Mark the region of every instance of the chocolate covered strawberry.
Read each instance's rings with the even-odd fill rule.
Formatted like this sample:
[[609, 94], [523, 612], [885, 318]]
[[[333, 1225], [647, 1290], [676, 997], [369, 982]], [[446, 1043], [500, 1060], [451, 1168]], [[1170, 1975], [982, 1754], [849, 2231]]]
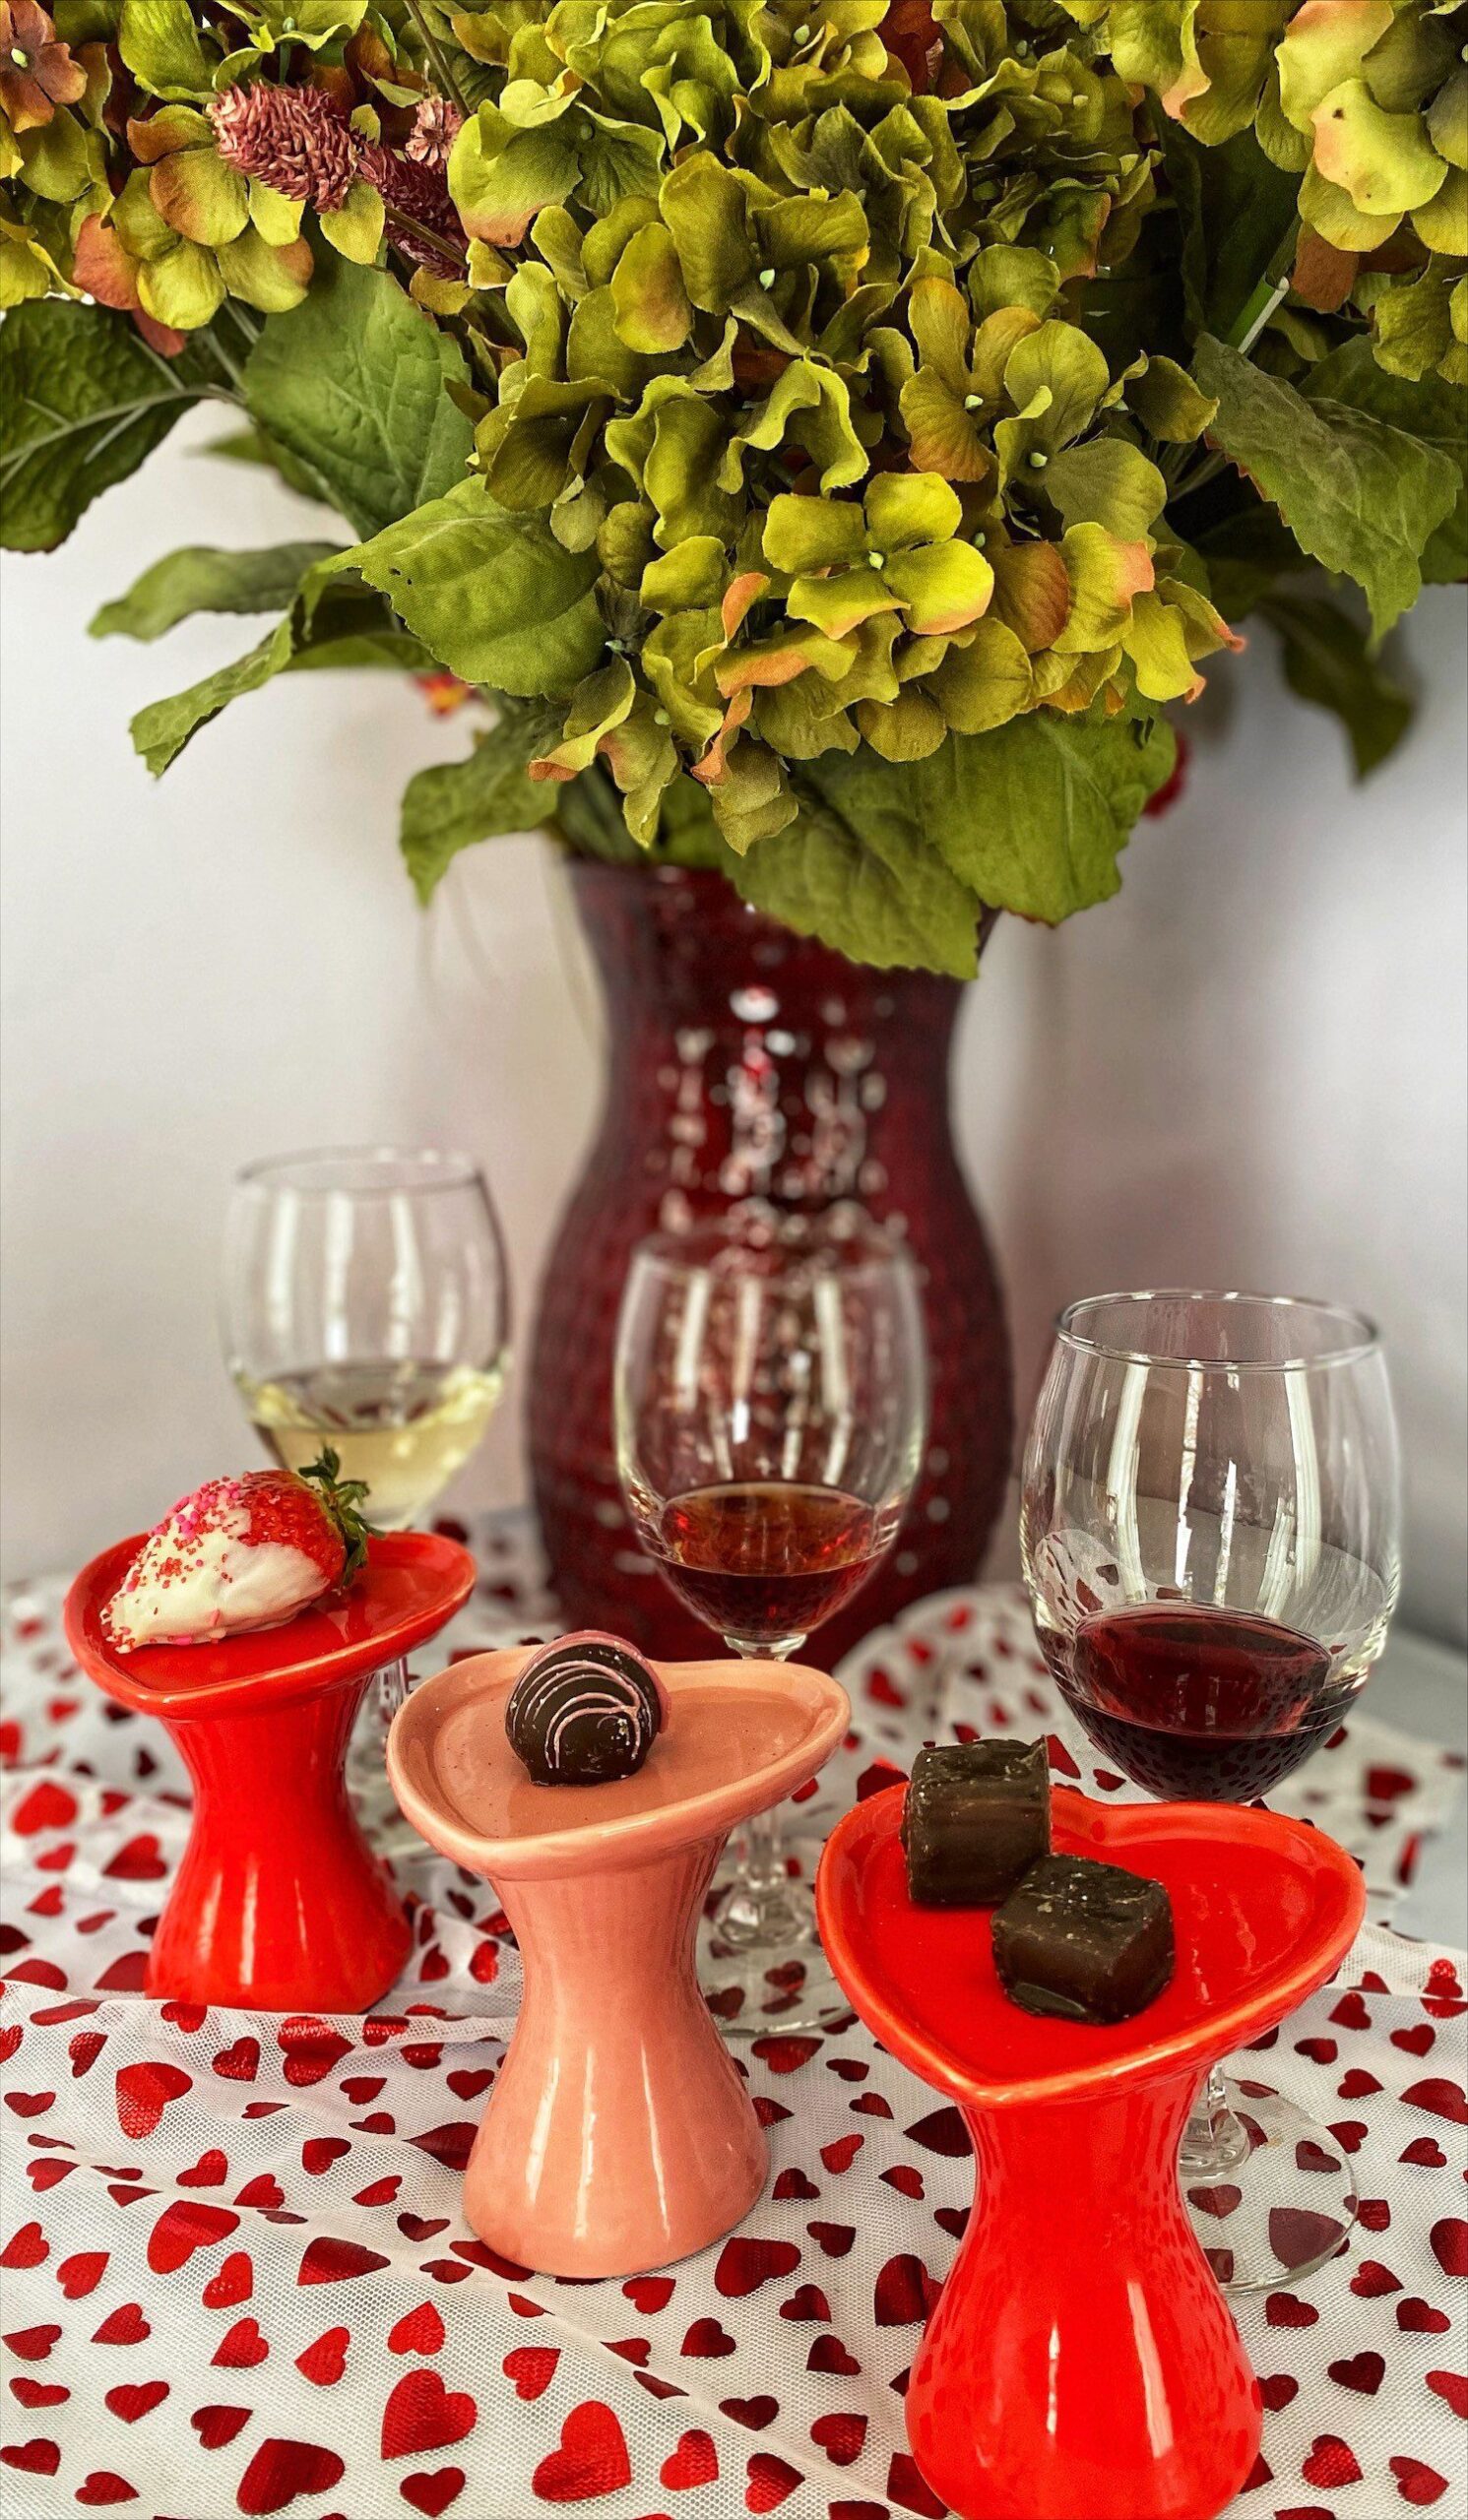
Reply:
[[361, 1480], [339, 1480], [340, 1458], [329, 1448], [304, 1471], [269, 1470], [210, 1480], [179, 1501], [148, 1537], [102, 1615], [109, 1643], [125, 1651], [147, 1644], [185, 1643], [280, 1625], [319, 1599], [349, 1583], [363, 1561], [371, 1529], [360, 1511], [368, 1491]]

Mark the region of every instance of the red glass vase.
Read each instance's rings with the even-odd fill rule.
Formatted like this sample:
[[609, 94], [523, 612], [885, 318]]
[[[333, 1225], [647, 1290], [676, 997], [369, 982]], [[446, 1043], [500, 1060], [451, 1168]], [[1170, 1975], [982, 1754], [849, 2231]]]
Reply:
[[948, 1069], [961, 984], [928, 974], [865, 969], [747, 909], [717, 872], [577, 863], [570, 874], [574, 897], [600, 970], [608, 1017], [608, 1074], [600, 1130], [549, 1251], [531, 1349], [529, 1429], [533, 1484], [555, 1589], [571, 1622], [613, 1629], [668, 1658], [707, 1653], [707, 1634], [675, 1601], [635, 1542], [620, 1499], [611, 1427], [611, 1365], [616, 1317], [630, 1253], [642, 1235], [742, 1208], [812, 1212], [840, 1201], [905, 1234], [921, 1265], [931, 1368], [930, 1427], [920, 1482], [894, 1552], [850, 1607], [819, 1632], [820, 1659], [828, 1662], [910, 1601], [974, 1577], [1002, 1497], [1011, 1460], [1012, 1405], [1007, 1326], [992, 1256], [957, 1161], [950, 1125]]

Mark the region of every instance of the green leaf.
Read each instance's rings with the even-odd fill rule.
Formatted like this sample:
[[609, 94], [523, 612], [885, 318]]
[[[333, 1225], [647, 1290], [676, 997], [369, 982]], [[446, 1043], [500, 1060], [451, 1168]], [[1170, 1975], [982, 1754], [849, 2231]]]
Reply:
[[126, 317], [94, 305], [53, 299], [32, 301], [10, 312], [0, 330], [0, 540], [12, 550], [48, 549], [64, 540], [94, 497], [132, 473], [185, 412], [209, 391], [191, 360], [165, 361], [152, 353]]
[[1052, 924], [1113, 895], [1120, 887], [1117, 859], [1148, 798], [1172, 772], [1177, 740], [1166, 721], [1153, 721], [1144, 736], [1136, 721], [1076, 719], [1041, 709], [979, 736], [954, 738], [929, 760], [905, 773], [912, 814], [957, 876], [986, 904]]
[[451, 398], [450, 388], [467, 384], [467, 368], [457, 345], [418, 308], [388, 273], [324, 258], [303, 305], [268, 319], [244, 371], [249, 410], [261, 428], [311, 473], [326, 496], [364, 539], [443, 493], [463, 477], [473, 442], [472, 423]]
[[157, 777], [166, 770], [192, 737], [235, 699], [261, 689], [280, 672], [323, 666], [392, 662], [411, 669], [425, 662], [421, 649], [398, 633], [390, 611], [355, 584], [338, 584], [346, 556], [333, 550], [307, 567], [288, 609], [254, 649], [179, 693], [146, 706], [133, 720], [131, 730], [135, 747]]
[[239, 551], [200, 546], [188, 546], [160, 559], [139, 578], [125, 596], [103, 605], [89, 624], [92, 637], [124, 635], [146, 643], [156, 640], [194, 613], [274, 613], [292, 601], [303, 575], [315, 562], [333, 557], [335, 546], [313, 542]]
[[434, 659], [406, 631], [382, 597], [355, 579], [334, 576], [323, 585], [336, 557], [317, 564], [302, 583], [295, 624], [295, 649], [283, 670], [288, 673], [360, 667], [421, 673], [434, 669]]
[[124, 63], [143, 87], [159, 96], [173, 98], [207, 95], [213, 89], [211, 63], [202, 45], [189, 0], [124, 0], [117, 42]]
[[1396, 748], [1415, 715], [1413, 697], [1385, 672], [1378, 658], [1372, 654], [1365, 629], [1342, 605], [1326, 596], [1276, 593], [1263, 598], [1258, 611], [1280, 633], [1286, 678], [1299, 697], [1333, 712], [1341, 721], [1351, 744], [1358, 778], [1364, 778]]
[[1281, 378], [1268, 375], [1227, 346], [1206, 336], [1197, 347], [1197, 380], [1220, 404], [1212, 434], [1228, 455], [1277, 507], [1302, 548], [1335, 572], [1352, 577], [1366, 592], [1378, 638], [1415, 602], [1422, 589], [1422, 552], [1458, 500], [1462, 483], [1457, 466], [1437, 448], [1344, 403], [1307, 399]]
[[527, 763], [556, 741], [560, 732], [560, 713], [533, 709], [504, 716], [465, 760], [420, 771], [410, 783], [403, 797], [400, 846], [420, 901], [426, 906], [452, 859], [464, 849], [490, 837], [536, 830], [545, 822], [550, 801], [545, 786], [529, 781]]
[[604, 654], [605, 633], [593, 591], [600, 565], [597, 552], [570, 553], [555, 540], [543, 518], [499, 509], [480, 480], [472, 477], [347, 554], [338, 565], [354, 568], [389, 600], [394, 609], [445, 667], [472, 683], [527, 697], [567, 694]]
[[977, 929], [981, 906], [974, 894], [950, 872], [902, 800], [914, 773], [908, 765], [888, 765], [864, 750], [840, 764], [848, 776], [838, 782], [826, 760], [805, 768], [798, 818], [785, 830], [759, 841], [725, 868], [743, 899], [801, 934], [814, 935], [858, 963], [925, 969], [959, 977], [972, 977], [977, 968]]
[[212, 673], [184, 691], [148, 705], [133, 718], [131, 728], [134, 745], [152, 773], [160, 777], [198, 730], [210, 722], [233, 700], [261, 688], [288, 663], [293, 646], [292, 622], [287, 613], [251, 652]]
[[1311, 564], [1274, 508], [1256, 496], [1249, 482], [1227, 474], [1225, 484], [1237, 494], [1237, 502], [1195, 537], [1194, 548], [1206, 563], [1209, 595], [1229, 621], [1234, 624], [1251, 612], [1281, 579], [1308, 574]]
[[1454, 509], [1433, 535], [1422, 553], [1423, 577], [1430, 584], [1454, 584], [1468, 576], [1468, 416], [1461, 389], [1431, 375], [1417, 381], [1385, 370], [1378, 362], [1368, 340], [1349, 341], [1317, 364], [1302, 387], [1308, 401], [1323, 399], [1350, 406], [1436, 447], [1457, 466], [1462, 485]]
[[391, 619], [384, 626], [313, 642], [291, 657], [282, 671], [290, 674], [306, 671], [377, 669], [405, 673], [431, 670], [433, 661], [419, 644]]
[[323, 497], [322, 488], [316, 477], [293, 457], [251, 424], [226, 434], [193, 450], [200, 455], [220, 458], [231, 462], [255, 464], [275, 471], [286, 484], [299, 495], [315, 503]]

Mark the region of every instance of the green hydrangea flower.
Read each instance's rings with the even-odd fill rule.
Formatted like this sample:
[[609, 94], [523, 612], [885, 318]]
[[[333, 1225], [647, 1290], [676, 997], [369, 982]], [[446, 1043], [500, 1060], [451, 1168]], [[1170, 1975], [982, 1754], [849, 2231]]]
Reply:
[[[1114, 885], [1117, 825], [1071, 761], [1100, 761], [1123, 823], [1166, 764], [1158, 712], [1192, 699], [1241, 612], [1270, 609], [1298, 688], [1334, 692], [1361, 760], [1388, 742], [1402, 712], [1339, 588], [1354, 578], [1380, 634], [1432, 577], [1467, 569], [1453, 425], [1468, 371], [1468, 0], [479, 0], [59, 1], [57, 26], [33, 0], [47, 79], [18, 70], [0, 102], [0, 300], [17, 307], [23, 409], [43, 417], [53, 377], [92, 391], [35, 319], [96, 320], [100, 403], [144, 361], [149, 443], [159, 352], [183, 359], [189, 391], [237, 402], [287, 477], [331, 492], [358, 540], [309, 573], [262, 648], [148, 723], [147, 757], [164, 760], [232, 694], [331, 648], [360, 661], [431, 660], [504, 710], [465, 770], [464, 837], [547, 804], [605, 853], [733, 851], [752, 900], [802, 916], [820, 886], [802, 867], [844, 868], [861, 839], [863, 911], [881, 939], [960, 969], [973, 944], [925, 926], [923, 869], [945, 919], [989, 897], [966, 835], [907, 828], [911, 797], [995, 779], [993, 792], [1066, 872], [1001, 896], [1052, 916]], [[65, 532], [113, 461], [100, 422], [96, 470], [32, 462], [32, 543]], [[1318, 563], [1326, 625], [1275, 587]], [[830, 797], [876, 799], [857, 840]], [[411, 850], [423, 890], [452, 850]], [[861, 920], [847, 902], [826, 927], [849, 944]], [[1070, 848], [1068, 817], [1091, 815], [1089, 854]]]
[[1304, 272], [1313, 237], [1333, 252], [1331, 312], [1349, 296], [1372, 318], [1382, 366], [1415, 379], [1436, 371], [1454, 386], [1468, 383], [1462, 327], [1468, 300], [1454, 297], [1468, 279], [1468, 15], [1460, 0], [1061, 0], [1071, 16], [1109, 46], [1117, 70], [1155, 92], [1165, 111], [1206, 144], [1218, 144], [1251, 128], [1272, 162], [1299, 177]]

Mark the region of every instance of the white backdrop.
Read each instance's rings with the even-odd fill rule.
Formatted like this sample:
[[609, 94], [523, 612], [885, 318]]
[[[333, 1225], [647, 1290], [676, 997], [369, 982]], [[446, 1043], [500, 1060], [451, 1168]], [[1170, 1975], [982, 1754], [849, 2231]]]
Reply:
[[[306, 511], [251, 469], [199, 462], [200, 425], [98, 505], [58, 555], [6, 562], [2, 607], [5, 891], [5, 1571], [60, 1564], [156, 1516], [186, 1485], [251, 1454], [219, 1361], [214, 1300], [219, 1228], [231, 1170], [262, 1152], [368, 1138], [461, 1143], [485, 1164], [509, 1233], [522, 1320], [541, 1251], [596, 1105], [595, 1012], [558, 888], [536, 840], [490, 844], [463, 861], [423, 919], [395, 858], [396, 794], [412, 767], [464, 749], [464, 729], [431, 722], [413, 687], [383, 676], [302, 676], [233, 710], [155, 788], [126, 737], [130, 711], [245, 648], [250, 622], [195, 622], [154, 649], [87, 639], [88, 615], [160, 552], [180, 542], [261, 543], [313, 531]], [[1429, 701], [1408, 751], [1373, 785], [1351, 787], [1336, 727], [1281, 693], [1265, 634], [1191, 717], [1199, 750], [1186, 801], [1133, 841], [1121, 897], [1054, 936], [1004, 921], [964, 1020], [955, 1080], [962, 1135], [1013, 1293], [1023, 1407], [1034, 1389], [1051, 1312], [1078, 1292], [1140, 1283], [1241, 1284], [1327, 1293], [1372, 1310], [1387, 1335], [1406, 1437], [1410, 1497], [1407, 1616], [1447, 1637], [1464, 1635], [1464, 981], [1465, 613], [1457, 590], [1432, 594], [1412, 627], [1409, 650]], [[521, 1489], [518, 1393], [460, 1485], [466, 1502], [509, 1501]]]

